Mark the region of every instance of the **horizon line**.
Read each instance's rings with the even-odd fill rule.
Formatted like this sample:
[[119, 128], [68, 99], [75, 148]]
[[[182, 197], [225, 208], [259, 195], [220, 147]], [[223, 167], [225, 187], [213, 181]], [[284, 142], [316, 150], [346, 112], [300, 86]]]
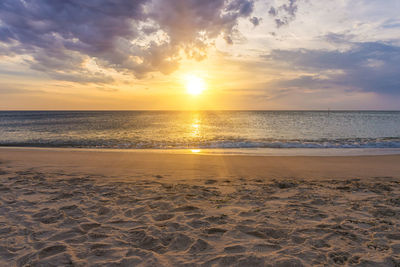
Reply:
[[260, 111], [294, 111], [292, 112], [299, 111], [316, 111], [314, 112], [321, 111], [325, 112], [348, 111], [348, 112], [355, 111], [375, 111], [396, 112], [400, 112], [400, 109], [11, 109], [1, 110], [0, 108], [0, 112], [60, 112], [107, 112], [105, 111], [112, 112], [135, 111], [152, 111], [157, 112], [161, 111], [166, 112], [166, 111], [175, 112], [189, 111], [193, 112], [198, 111], [196, 112], [205, 111], [255, 111], [253, 112]]

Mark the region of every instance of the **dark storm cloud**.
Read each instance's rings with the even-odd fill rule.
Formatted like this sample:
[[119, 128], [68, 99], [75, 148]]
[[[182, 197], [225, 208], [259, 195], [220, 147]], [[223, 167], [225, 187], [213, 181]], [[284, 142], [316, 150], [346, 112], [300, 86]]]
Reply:
[[306, 89], [321, 88], [333, 88], [339, 86], [371, 92], [394, 94], [400, 94], [400, 47], [392, 45], [375, 42], [370, 42], [366, 43], [354, 43], [352, 49], [345, 51], [334, 51], [312, 50], [303, 49], [294, 51], [278, 50], [273, 50], [267, 58], [278, 64], [284, 64], [285, 68], [289, 68], [316, 73], [315, 75], [307, 76], [302, 76], [296, 79], [279, 81], [275, 85], [281, 87], [301, 87]]
[[76, 0], [57, 1], [53, 0], [1, 0], [0, 5], [0, 44], [2, 55], [24, 54], [32, 57], [28, 62], [34, 69], [42, 71], [58, 79], [99, 82], [110, 81], [103, 73], [88, 73], [85, 65], [89, 57], [103, 67], [122, 72], [132, 73], [140, 78], [151, 72], [159, 71], [165, 73], [170, 73], [178, 67], [180, 58], [179, 51], [183, 49], [189, 57], [200, 60], [206, 56], [206, 49], [216, 37], [222, 35], [233, 42], [232, 36], [239, 19], [250, 17], [254, 7], [253, 0], [88, 0], [84, 1]]

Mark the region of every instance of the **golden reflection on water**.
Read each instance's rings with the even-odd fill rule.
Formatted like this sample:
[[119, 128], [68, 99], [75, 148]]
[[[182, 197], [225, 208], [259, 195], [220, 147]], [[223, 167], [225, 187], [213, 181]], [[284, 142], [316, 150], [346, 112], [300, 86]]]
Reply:
[[[202, 123], [201, 118], [201, 114], [196, 112], [197, 113], [193, 113], [190, 126], [190, 136], [195, 139], [200, 139], [201, 137]], [[195, 154], [198, 153], [202, 152], [201, 151], [200, 149], [191, 149], [191, 152]]]
[[201, 121], [200, 114], [198, 113], [194, 113], [193, 116], [191, 126], [191, 136], [194, 137], [199, 137], [200, 135], [201, 125]]

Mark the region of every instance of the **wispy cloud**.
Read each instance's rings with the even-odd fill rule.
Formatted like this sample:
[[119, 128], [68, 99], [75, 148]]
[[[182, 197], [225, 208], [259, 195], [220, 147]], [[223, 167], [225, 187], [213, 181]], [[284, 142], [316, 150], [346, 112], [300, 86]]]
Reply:
[[313, 75], [300, 75], [298, 78], [278, 81], [276, 85], [282, 87], [299, 87], [307, 89], [316, 88], [334, 88], [339, 86], [370, 92], [396, 94], [400, 94], [400, 47], [377, 42], [367, 43], [352, 43], [351, 49], [344, 51], [336, 50], [332, 51], [322, 50], [309, 50], [305, 49], [295, 50], [274, 50], [266, 57], [272, 61], [281, 64], [287, 69], [316, 73]]

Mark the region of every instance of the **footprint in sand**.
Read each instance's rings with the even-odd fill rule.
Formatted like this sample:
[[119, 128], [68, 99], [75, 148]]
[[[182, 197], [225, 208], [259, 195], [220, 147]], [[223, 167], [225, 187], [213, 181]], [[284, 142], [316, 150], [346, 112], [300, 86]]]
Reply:
[[175, 216], [174, 214], [165, 213], [163, 214], [158, 214], [154, 216], [153, 217], [154, 220], [157, 221], [164, 221], [169, 220]]
[[261, 243], [263, 244], [258, 244], [254, 245], [251, 249], [251, 251], [258, 252], [270, 252], [275, 251], [281, 249], [281, 246], [280, 246], [276, 244]]
[[200, 210], [201, 209], [195, 206], [191, 206], [189, 205], [187, 206], [182, 206], [174, 209], [173, 211], [176, 212], [192, 212]]
[[32, 215], [32, 218], [33, 216], [34, 220], [39, 221], [44, 224], [52, 224], [57, 222], [64, 218], [64, 216], [62, 212], [54, 209], [44, 209], [39, 212]]
[[205, 221], [199, 220], [193, 220], [187, 223], [187, 224], [193, 228], [198, 228], [209, 227], [210, 225], [210, 223]]
[[70, 206], [65, 206], [60, 208], [60, 210], [64, 211], [67, 215], [67, 216], [78, 219], [78, 218], [82, 218], [84, 215], [84, 213], [78, 206], [74, 205], [68, 205]]
[[228, 231], [226, 229], [218, 228], [207, 228], [209, 229], [205, 229], [204, 232], [210, 235], [222, 235], [226, 232]]
[[195, 254], [207, 251], [213, 248], [212, 247], [209, 243], [208, 243], [202, 239], [198, 239], [191, 247], [188, 253]]
[[103, 207], [105, 206], [99, 208], [97, 213], [99, 216], [103, 216], [109, 214], [111, 211], [111, 209], [107, 207]]
[[346, 252], [332, 252], [328, 254], [329, 258], [336, 264], [345, 264], [348, 260], [350, 256], [350, 254]]
[[169, 246], [169, 249], [174, 251], [178, 250], [179, 251], [183, 251], [189, 248], [193, 243], [193, 239], [188, 236], [180, 233], [175, 235]]
[[55, 234], [48, 239], [48, 240], [53, 241], [63, 241], [67, 239], [76, 238], [74, 237], [80, 236], [86, 233], [82, 231], [78, 228], [75, 229], [63, 231], [60, 232]]
[[246, 251], [246, 248], [242, 246], [238, 245], [233, 245], [235, 246], [229, 246], [224, 248], [224, 251], [227, 253], [241, 253]]
[[40, 259], [52, 256], [56, 254], [62, 253], [62, 252], [66, 251], [66, 246], [62, 245], [55, 245], [53, 246], [47, 247], [41, 250], [38, 255]]
[[86, 232], [92, 230], [90, 229], [96, 228], [101, 226], [101, 224], [97, 223], [84, 223], [80, 224], [80, 226], [84, 232], [85, 230]]

